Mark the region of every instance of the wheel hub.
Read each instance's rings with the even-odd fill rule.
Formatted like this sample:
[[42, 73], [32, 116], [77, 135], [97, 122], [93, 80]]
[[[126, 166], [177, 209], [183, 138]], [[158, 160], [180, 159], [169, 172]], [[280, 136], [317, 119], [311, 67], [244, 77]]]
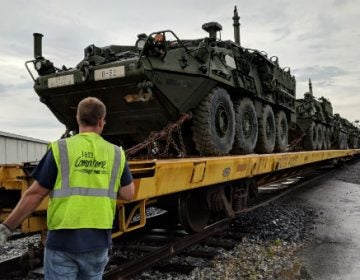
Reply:
[[244, 115], [243, 121], [242, 123], [243, 133], [245, 137], [245, 138], [249, 138], [251, 135], [251, 116], [247, 113], [245, 114]]
[[221, 103], [216, 110], [215, 119], [215, 124], [216, 130], [218, 134], [220, 137], [224, 137], [226, 134], [229, 128], [229, 122], [226, 111], [223, 105]]

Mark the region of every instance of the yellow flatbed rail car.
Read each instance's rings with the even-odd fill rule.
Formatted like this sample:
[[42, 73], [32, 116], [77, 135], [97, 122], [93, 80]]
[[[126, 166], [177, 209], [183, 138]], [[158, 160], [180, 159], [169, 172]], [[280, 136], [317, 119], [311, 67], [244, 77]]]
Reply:
[[[155, 202], [160, 197], [172, 194], [210, 186], [266, 174], [270, 174], [279, 171], [324, 161], [351, 157], [360, 154], [360, 148], [351, 150], [337, 150], [315, 151], [269, 154], [257, 154], [215, 157], [207, 157], [152, 160], [135, 160], [129, 162], [130, 169], [135, 179], [135, 198], [132, 202], [119, 201], [118, 205], [119, 213], [119, 230], [113, 233], [113, 237], [117, 236], [144, 226], [146, 222], [146, 206]], [[21, 165], [2, 165], [0, 169], [0, 205], [9, 191], [17, 191], [22, 194], [32, 181], [26, 175]], [[46, 209], [47, 201], [44, 201], [33, 215], [24, 221], [21, 226], [21, 231], [25, 233], [46, 230]], [[3, 221], [13, 208], [2, 207], [0, 211], [0, 221]], [[136, 214], [140, 217], [136, 223], [131, 222]]]

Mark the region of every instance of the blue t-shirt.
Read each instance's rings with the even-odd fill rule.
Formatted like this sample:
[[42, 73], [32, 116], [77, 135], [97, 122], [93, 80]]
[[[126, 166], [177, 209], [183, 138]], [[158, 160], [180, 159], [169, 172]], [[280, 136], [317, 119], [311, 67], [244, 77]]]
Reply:
[[[79, 253], [86, 252], [98, 249], [109, 248], [112, 242], [111, 235], [111, 230], [103, 229], [61, 229], [57, 230], [49, 230], [48, 232], [45, 246], [50, 249], [74, 253]], [[39, 182], [42, 186], [51, 190], [54, 188], [58, 170], [56, 164], [52, 151], [48, 150], [32, 174], [32, 177]], [[121, 179], [120, 185], [124, 186], [129, 184], [134, 180], [130, 172], [127, 162], [125, 162], [124, 169]]]

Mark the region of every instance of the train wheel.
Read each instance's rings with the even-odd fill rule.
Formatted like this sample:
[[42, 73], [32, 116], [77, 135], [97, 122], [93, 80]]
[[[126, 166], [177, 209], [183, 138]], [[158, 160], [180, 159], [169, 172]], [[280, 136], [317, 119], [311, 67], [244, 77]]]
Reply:
[[210, 212], [207, 206], [206, 207], [205, 195], [201, 195], [202, 192], [193, 191], [195, 192], [185, 192], [180, 194], [178, 198], [178, 215], [179, 221], [183, 227], [186, 232], [190, 233], [199, 232], [207, 225], [210, 218]]
[[317, 130], [317, 148], [318, 150], [322, 150], [323, 148], [324, 137], [323, 132], [323, 128], [322, 124], [317, 124], [316, 128]]
[[234, 142], [235, 130], [235, 115], [232, 102], [228, 93], [223, 88], [214, 88], [204, 100], [200, 104], [194, 113], [192, 128], [193, 134], [193, 139], [195, 143], [197, 151], [202, 155], [227, 155], [232, 148]]
[[287, 150], [288, 140], [288, 124], [286, 115], [283, 111], [279, 111], [276, 115], [275, 119], [276, 127], [276, 136], [275, 147], [275, 151], [280, 152], [284, 152]]
[[263, 106], [261, 114], [258, 119], [259, 128], [258, 135], [258, 139], [256, 149], [257, 152], [262, 153], [272, 153], [274, 149], [275, 143], [276, 130], [275, 127], [275, 119], [273, 111], [270, 105], [267, 105]]
[[307, 150], [316, 150], [317, 148], [317, 138], [318, 140], [316, 124], [313, 122], [312, 122], [308, 129], [304, 138], [304, 148]]
[[235, 139], [233, 147], [233, 154], [248, 154], [253, 153], [257, 141], [258, 135], [258, 125], [256, 112], [255, 107], [252, 101], [248, 98], [244, 98], [234, 102], [235, 116], [236, 125], [235, 126]]

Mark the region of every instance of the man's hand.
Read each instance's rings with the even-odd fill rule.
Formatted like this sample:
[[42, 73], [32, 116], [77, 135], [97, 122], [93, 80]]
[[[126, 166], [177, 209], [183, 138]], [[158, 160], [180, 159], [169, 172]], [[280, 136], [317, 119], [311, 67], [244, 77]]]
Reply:
[[7, 240], [10, 235], [11, 237], [12, 232], [11, 231], [8, 227], [3, 224], [0, 224], [0, 245], [4, 245]]

